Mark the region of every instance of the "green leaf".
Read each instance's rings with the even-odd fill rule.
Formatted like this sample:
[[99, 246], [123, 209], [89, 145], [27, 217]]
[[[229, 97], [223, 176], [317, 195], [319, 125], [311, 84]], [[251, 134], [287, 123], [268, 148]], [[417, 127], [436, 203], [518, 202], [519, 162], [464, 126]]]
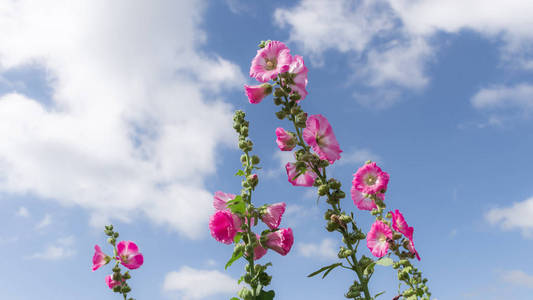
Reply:
[[262, 291], [263, 286], [261, 284], [257, 284], [259, 285], [256, 287], [255, 293], [256, 295], [260, 295]]
[[235, 176], [241, 176], [245, 175], [244, 171], [239, 169], [236, 173]]
[[262, 290], [260, 294], [259, 294], [257, 299], [260, 300], [273, 300], [275, 295], [275, 292], [272, 290], [271, 290], [267, 292], [263, 290]]
[[237, 232], [234, 238], [234, 242], [235, 244], [239, 243], [242, 237], [242, 233], [241, 232]]
[[238, 281], [238, 285], [239, 284], [244, 280], [244, 276], [241, 276]]
[[242, 201], [242, 197], [241, 195], [237, 195], [234, 199], [230, 200], [227, 201], [226, 204], [227, 205]]
[[230, 208], [231, 212], [234, 213], [244, 214], [246, 207], [245, 203], [240, 195], [239, 195], [235, 197], [235, 199], [228, 201], [226, 204], [227, 207]]
[[323, 267], [320, 269], [308, 275], [307, 277], [312, 277], [318, 274], [327, 270], [329, 270], [337, 267], [343, 264], [341, 263], [336, 263], [331, 265]]
[[229, 300], [240, 300], [240, 299], [236, 297], [233, 297]]
[[381, 295], [385, 293], [385, 291], [383, 291], [379, 293], [374, 296], [374, 298], [376, 298]]
[[374, 268], [376, 263], [374, 262], [371, 263], [364, 269], [363, 274], [366, 276], [372, 274], [374, 272]]
[[391, 266], [393, 264], [393, 260], [389, 257], [384, 257], [382, 258], [377, 261], [376, 260], [376, 264], [384, 266]]
[[225, 270], [226, 269], [230, 266], [238, 259], [243, 256], [243, 247], [238, 247], [239, 250], [238, 251], [234, 251], [232, 256], [229, 260], [225, 266]]

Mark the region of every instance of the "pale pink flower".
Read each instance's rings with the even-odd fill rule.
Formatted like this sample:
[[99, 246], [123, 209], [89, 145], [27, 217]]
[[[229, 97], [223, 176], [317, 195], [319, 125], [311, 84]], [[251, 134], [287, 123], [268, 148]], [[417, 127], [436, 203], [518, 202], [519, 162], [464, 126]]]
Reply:
[[395, 210], [395, 212], [390, 212], [392, 216], [392, 225], [393, 229], [401, 233], [407, 237], [409, 236], [409, 228], [410, 228], [406, 222], [403, 216], [399, 211], [400, 210]]
[[247, 85], [244, 85], [245, 91], [246, 96], [247, 96], [250, 103], [255, 104], [260, 103], [265, 96], [269, 95], [272, 91], [272, 86], [269, 84], [262, 84], [260, 85], [251, 86]]
[[306, 87], [308, 82], [307, 76], [308, 70], [304, 63], [303, 57], [298, 55], [294, 55], [288, 71], [289, 73], [293, 74], [292, 80], [294, 84], [289, 84], [289, 87], [294, 91], [298, 93], [301, 97], [297, 102], [304, 99], [307, 95]]
[[371, 229], [368, 233], [366, 238], [368, 247], [373, 255], [377, 257], [381, 257], [385, 256], [389, 248], [389, 244], [388, 240], [392, 239], [392, 231], [387, 225], [377, 219], [373, 225], [372, 225]]
[[124, 279], [123, 278], [122, 282], [113, 280], [112, 275], [108, 275], [105, 277], [105, 281], [109, 288], [112, 289], [116, 286], [117, 286], [121, 285], [124, 281]]
[[[354, 203], [359, 209], [364, 210], [370, 210], [378, 208], [373, 199], [371, 199], [369, 195], [366, 195], [357, 190], [352, 185], [351, 189], [351, 193], [352, 199]], [[378, 198], [383, 201], [384, 199], [384, 194], [379, 193], [381, 194], [377, 194]]]
[[375, 162], [365, 164], [365, 165], [358, 169], [354, 176], [352, 184], [355, 189], [363, 193], [368, 194], [385, 193], [389, 179], [389, 175], [381, 170], [381, 168], [377, 166]]
[[408, 227], [407, 234], [408, 232], [407, 236], [409, 240], [408, 246], [408, 250], [413, 254], [415, 254], [416, 258], [420, 261], [421, 260], [419, 254], [415, 248], [414, 245], [413, 236], [414, 228], [412, 227]]
[[269, 248], [275, 251], [284, 256], [288, 254], [294, 242], [294, 239], [292, 230], [291, 228], [283, 229], [285, 228], [266, 234], [266, 240], [264, 244]]
[[228, 211], [218, 211], [210, 217], [209, 227], [212, 235], [216, 240], [225, 244], [231, 244], [237, 232], [240, 231], [241, 221], [239, 217], [235, 215]]
[[235, 199], [236, 195], [219, 191], [217, 191], [216, 193], [215, 191], [213, 205], [216, 210], [229, 210], [226, 205], [227, 202], [231, 200]]
[[130, 241], [122, 241], [117, 244], [117, 252], [118, 258], [125, 267], [129, 269], [136, 269], [140, 267], [144, 262], [143, 257], [135, 243]]
[[278, 127], [275, 132], [275, 133], [277, 137], [276, 142], [281, 151], [291, 151], [296, 145], [296, 140], [293, 134], [292, 134], [288, 132], [284, 129], [280, 127]]
[[271, 229], [276, 229], [279, 227], [283, 213], [285, 212], [286, 204], [282, 202], [283, 203], [278, 203], [267, 206], [264, 213], [261, 216], [261, 220]]
[[275, 78], [278, 74], [283, 73], [288, 71], [292, 58], [290, 54], [290, 50], [282, 42], [276, 41], [272, 41], [263, 48], [257, 51], [257, 54], [252, 61], [250, 72], [250, 76], [255, 78], [261, 82], [266, 82]]
[[306, 123], [306, 127], [303, 131], [303, 137], [306, 143], [312, 147], [322, 160], [328, 160], [331, 164], [336, 160], [340, 159], [340, 154], [342, 151], [334, 134], [331, 126], [327, 119], [321, 115], [313, 115], [308, 117]]
[[93, 264], [92, 271], [94, 271], [101, 267], [102, 266], [107, 264], [110, 260], [108, 256], [102, 252], [100, 247], [97, 245], [94, 246], [95, 252], [93, 258]]
[[289, 162], [285, 166], [288, 177], [288, 180], [292, 185], [297, 186], [313, 186], [314, 182], [317, 177], [317, 175], [312, 170], [308, 169], [306, 169], [303, 173], [299, 170], [297, 170], [296, 165], [296, 164]]

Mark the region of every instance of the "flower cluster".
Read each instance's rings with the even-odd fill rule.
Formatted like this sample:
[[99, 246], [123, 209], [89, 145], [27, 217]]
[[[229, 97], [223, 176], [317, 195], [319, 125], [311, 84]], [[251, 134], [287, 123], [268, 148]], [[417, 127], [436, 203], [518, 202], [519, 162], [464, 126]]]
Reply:
[[[270, 249], [284, 256], [289, 253], [294, 242], [292, 228], [279, 228], [287, 205], [283, 202], [272, 204], [266, 204], [257, 208], [252, 202], [252, 194], [259, 182], [257, 174], [253, 173], [255, 169], [259, 169], [258, 165], [260, 161], [257, 155], [249, 156], [254, 144], [248, 137], [248, 130], [249, 122], [245, 120], [245, 114], [241, 111], [236, 111], [234, 117], [234, 128], [239, 135], [239, 147], [244, 153], [241, 158], [243, 169], [239, 170], [236, 175], [242, 176], [242, 189], [239, 195], [232, 194], [219, 191], [215, 192], [213, 203], [215, 210], [209, 221], [209, 229], [214, 239], [225, 244], [235, 244], [232, 256], [226, 265], [226, 268], [243, 256], [248, 263], [246, 267], [246, 274], [240, 278], [251, 287], [241, 289], [238, 294], [242, 299], [274, 299], [274, 291], [266, 291], [262, 289], [270, 284], [272, 278], [265, 271], [270, 264], [259, 265], [254, 262], [261, 259]], [[254, 232], [253, 228], [258, 225], [259, 220], [266, 225], [267, 229], [262, 231], [260, 235]], [[279, 68], [275, 63], [280, 60], [270, 60], [271, 64], [274, 61], [274, 66], [269, 65], [269, 73], [260, 78], [268, 78], [274, 69]], [[270, 51], [282, 53], [282, 49], [270, 49]], [[261, 56], [263, 60], [269, 60], [269, 56]], [[256, 68], [258, 73], [265, 69]]]
[[[326, 202], [332, 207], [325, 212], [326, 229], [331, 232], [340, 232], [344, 245], [340, 249], [338, 256], [348, 264], [338, 263], [322, 268], [309, 276], [324, 272], [324, 277], [339, 265], [356, 273], [356, 279], [346, 294], [346, 298], [359, 299], [373, 299], [368, 287], [368, 283], [374, 271], [374, 265], [391, 265], [398, 270], [398, 278], [410, 287], [399, 295], [407, 299], [429, 299], [430, 295], [420, 272], [408, 260], [414, 258], [420, 259], [413, 242], [413, 227], [409, 227], [399, 211], [390, 212], [383, 216], [385, 196], [390, 176], [373, 162], [368, 162], [355, 173], [351, 188], [351, 194], [354, 205], [359, 209], [369, 211], [377, 218], [368, 233], [364, 233], [355, 223], [353, 213], [346, 213], [341, 207], [341, 201], [346, 195], [341, 189], [341, 183], [333, 178], [328, 178], [326, 168], [341, 158], [342, 151], [329, 121], [322, 114], [309, 115], [301, 108], [301, 101], [307, 97], [308, 70], [302, 57], [297, 55], [292, 56], [287, 46], [279, 41], [261, 42], [256, 56], [252, 61], [250, 75], [262, 84], [254, 86], [245, 86], [245, 92], [251, 104], [258, 104], [268, 95], [273, 94], [273, 103], [282, 108], [275, 114], [280, 120], [287, 119], [293, 124], [293, 131], [280, 127], [275, 130], [276, 143], [281, 151], [294, 151], [295, 161], [287, 163], [286, 168], [288, 180], [293, 186], [317, 187], [319, 196], [326, 196]], [[364, 239], [370, 251], [378, 260], [365, 256], [357, 257], [357, 247]], [[393, 261], [389, 256], [393, 254], [398, 257], [399, 261]], [[402, 245], [406, 251], [401, 250]]]
[[126, 281], [132, 278], [128, 270], [123, 274], [119, 264], [121, 264], [129, 270], [136, 269], [143, 265], [144, 259], [137, 246], [134, 242], [128, 241], [120, 241], [117, 245], [116, 240], [119, 236], [120, 233], [113, 231], [113, 225], [105, 226], [105, 234], [109, 237], [107, 242], [113, 246], [113, 256], [111, 257], [104, 253], [101, 249], [99, 245], [95, 245], [95, 252], [93, 258], [93, 265], [92, 270], [94, 271], [114, 260], [115, 264], [112, 270], [113, 274], [105, 276], [105, 281], [109, 288], [118, 293], [123, 295], [124, 299], [135, 300], [132, 298], [127, 299], [127, 295], [131, 290], [131, 288]]

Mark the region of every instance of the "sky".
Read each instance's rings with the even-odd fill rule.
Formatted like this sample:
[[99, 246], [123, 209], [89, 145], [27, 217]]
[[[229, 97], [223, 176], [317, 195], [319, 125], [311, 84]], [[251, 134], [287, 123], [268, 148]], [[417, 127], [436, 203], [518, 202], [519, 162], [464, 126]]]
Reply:
[[[259, 40], [279, 40], [287, 44], [293, 54], [302, 54], [309, 69], [308, 97], [301, 104], [308, 113], [327, 116], [344, 153], [330, 171], [349, 191], [352, 175], [368, 158], [375, 161], [391, 175], [386, 202], [389, 209], [400, 209], [415, 232], [416, 247], [422, 259], [417, 265], [428, 279], [435, 300], [528, 300], [533, 290], [533, 175], [533, 2], [520, 0], [415, 0], [308, 0], [286, 1], [205, 0], [157, 1], [56, 0], [52, 1], [0, 0], [0, 254], [3, 258], [0, 273], [0, 300], [118, 299], [105, 285], [104, 276], [111, 273], [110, 268], [90, 272], [94, 244], [109, 252], [102, 226], [112, 222], [123, 239], [135, 241], [146, 259], [144, 265], [133, 273], [131, 296], [140, 299], [168, 300], [229, 299], [238, 289], [236, 281], [243, 270], [243, 261], [223, 270], [233, 248], [216, 242], [209, 234], [208, 224], [214, 191], [238, 193], [241, 181], [233, 175], [241, 163], [231, 119], [234, 110], [243, 109], [250, 120], [250, 134], [263, 167], [253, 203], [287, 202], [288, 208], [281, 225], [293, 229], [296, 241], [289, 255], [283, 257], [272, 251], [260, 261], [272, 261], [273, 288], [277, 299], [342, 299], [352, 280], [352, 273], [335, 270], [325, 279], [305, 277], [311, 272], [335, 261], [340, 241], [324, 229], [323, 211], [327, 208], [311, 188], [293, 187], [288, 183], [283, 166], [290, 158], [275, 145], [274, 129], [290, 125], [274, 117], [275, 108], [270, 99], [256, 105], [248, 104], [242, 85], [254, 83], [247, 74]], [[374, 294], [386, 290], [383, 300], [396, 296], [396, 274], [391, 268], [378, 268], [370, 286]], [[355, 212], [357, 224], [368, 231], [373, 218], [357, 209], [348, 197], [342, 206]], [[370, 255], [364, 245], [360, 253]]]

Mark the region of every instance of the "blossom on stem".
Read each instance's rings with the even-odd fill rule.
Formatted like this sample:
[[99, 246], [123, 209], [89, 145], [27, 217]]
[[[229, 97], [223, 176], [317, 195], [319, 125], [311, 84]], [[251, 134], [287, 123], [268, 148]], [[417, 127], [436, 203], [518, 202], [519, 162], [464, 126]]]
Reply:
[[216, 240], [225, 244], [231, 244], [237, 232], [240, 231], [241, 222], [240, 218], [236, 215], [228, 211], [221, 210], [216, 212], [211, 217], [209, 222], [209, 226], [212, 236]]
[[[266, 254], [268, 249], [263, 248], [259, 242], [260, 238], [260, 236], [256, 234], [257, 242], [257, 244], [255, 248], [254, 249], [254, 260], [257, 260], [261, 258]], [[246, 257], [246, 252], [245, 255]]]
[[218, 191], [214, 193], [214, 199], [213, 204], [214, 208], [218, 211], [221, 210], [225, 210], [229, 211], [228, 207], [227, 209], [226, 203], [231, 200], [235, 199], [236, 195], [219, 191]]
[[419, 254], [415, 248], [414, 245], [413, 235], [414, 229], [413, 227], [408, 227], [407, 233], [408, 233], [407, 237], [409, 240], [408, 246], [408, 250], [413, 254], [414, 254], [419, 261], [421, 260]]
[[251, 86], [247, 85], [244, 85], [245, 91], [245, 93], [248, 98], [249, 102], [253, 104], [257, 104], [261, 102], [264, 97], [272, 93], [272, 87], [270, 84], [266, 83], [264, 84]]
[[137, 269], [142, 265], [144, 261], [143, 256], [139, 251], [138, 247], [134, 242], [128, 241], [122, 241], [117, 244], [117, 252], [118, 258], [125, 267], [129, 269]]
[[382, 171], [380, 167], [375, 164], [377, 163], [373, 162], [365, 165], [358, 169], [354, 176], [352, 184], [355, 189], [363, 193], [368, 194], [384, 193], [386, 191], [388, 182], [389, 180], [389, 176], [386, 172]]
[[392, 225], [393, 229], [403, 234], [404, 236], [409, 237], [409, 228], [413, 229], [411, 228], [413, 227], [409, 227], [405, 220], [403, 216], [400, 211], [396, 209], [395, 212], [390, 212], [392, 216]]
[[108, 275], [105, 277], [105, 281], [109, 288], [112, 289], [116, 286], [117, 286], [121, 285], [124, 281], [124, 279], [123, 278], [122, 282], [113, 280], [113, 276], [112, 275]]
[[[360, 192], [360, 191], [356, 190], [354, 186], [352, 185], [351, 189], [351, 193], [352, 199], [354, 203], [357, 207], [358, 208], [362, 210], [366, 210], [370, 211], [377, 208], [377, 206], [371, 196]], [[384, 194], [378, 193], [380, 194], [376, 194], [378, 198], [382, 201], [384, 200]]]
[[251, 64], [250, 72], [250, 76], [261, 82], [266, 82], [275, 78], [278, 74], [283, 73], [288, 71], [292, 58], [289, 50], [286, 45], [278, 41], [271, 41], [263, 48], [257, 51], [257, 53]]
[[270, 205], [267, 206], [267, 207], [261, 215], [261, 220], [271, 229], [276, 229], [279, 227], [283, 213], [284, 213], [286, 208], [286, 204], [282, 202], [281, 203], [277, 203]]
[[265, 239], [264, 245], [273, 250], [284, 256], [289, 253], [294, 241], [293, 233], [291, 228], [283, 228], [276, 231], [266, 234]]
[[289, 86], [293, 92], [297, 92], [301, 97], [297, 102], [304, 99], [308, 93], [306, 88], [308, 81], [307, 76], [308, 70], [304, 63], [303, 57], [298, 55], [294, 55], [288, 71], [291, 75], [292, 81]]
[[368, 247], [373, 255], [377, 257], [381, 257], [385, 256], [389, 248], [389, 244], [388, 240], [392, 238], [392, 232], [388, 226], [382, 222], [378, 220], [376, 220], [368, 233], [366, 238]]
[[331, 125], [325, 117], [321, 115], [312, 115], [307, 118], [306, 127], [303, 131], [303, 138], [307, 144], [311, 146], [315, 152], [319, 155], [320, 159], [327, 160], [332, 164], [336, 160], [340, 159], [340, 154], [342, 151], [332, 129]]
[[305, 186], [309, 187], [313, 185], [317, 176], [313, 171], [308, 168], [304, 171], [298, 170], [295, 163], [288, 162], [285, 167], [288, 177], [288, 181], [294, 186]]
[[93, 264], [92, 271], [94, 271], [101, 267], [102, 266], [107, 264], [110, 260], [110, 259], [107, 255], [102, 252], [100, 247], [97, 245], [94, 246], [95, 252], [93, 258]]
[[296, 140], [293, 134], [280, 127], [278, 127], [275, 132], [275, 133], [277, 137], [276, 142], [281, 151], [291, 151], [296, 145]]

